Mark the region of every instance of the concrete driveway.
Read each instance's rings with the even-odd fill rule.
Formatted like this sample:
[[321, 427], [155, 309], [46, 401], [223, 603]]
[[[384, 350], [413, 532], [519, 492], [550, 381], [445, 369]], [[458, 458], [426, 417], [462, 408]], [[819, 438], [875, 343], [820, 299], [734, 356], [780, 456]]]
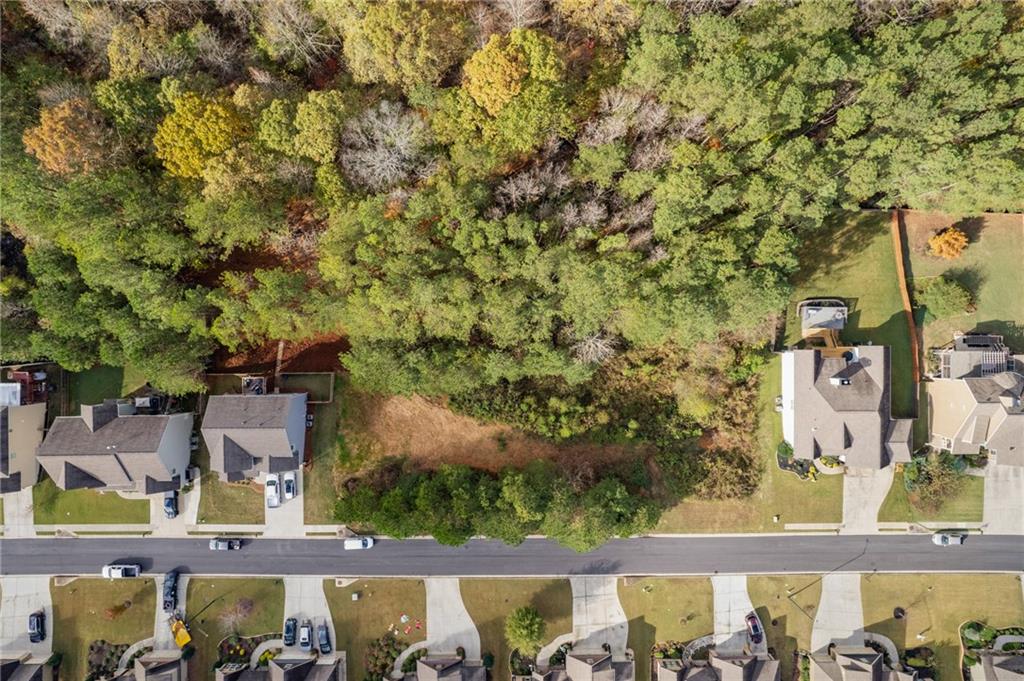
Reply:
[[983, 525], [985, 533], [1000, 534], [1024, 534], [1024, 468], [1018, 466], [990, 464], [987, 468], [984, 480], [984, 498]]
[[[330, 634], [332, 648], [336, 648], [337, 642], [333, 621], [323, 588], [323, 577], [284, 577], [285, 593], [284, 618], [295, 617], [301, 625], [304, 620], [310, 620], [314, 630], [314, 649], [316, 646], [316, 627], [326, 621]], [[289, 656], [301, 654], [301, 650], [296, 645], [286, 649]], [[326, 661], [333, 659], [332, 655], [322, 657]], [[283, 630], [283, 620], [280, 625]]]
[[849, 642], [855, 645], [863, 645], [864, 635], [864, 621], [861, 594], [861, 574], [829, 573], [822, 577], [821, 596], [812, 629], [811, 652], [817, 652], [834, 642]]
[[28, 487], [17, 492], [12, 492], [2, 495], [4, 516], [4, 536], [8, 538], [35, 538], [36, 534], [34, 523], [33, 498], [33, 487]]
[[581, 652], [598, 651], [602, 650], [604, 644], [610, 646], [613, 659], [624, 660], [628, 633], [628, 621], [618, 597], [617, 578], [612, 576], [593, 576], [570, 578], [573, 597], [573, 621], [574, 649]]
[[[6, 656], [16, 657], [26, 652], [30, 653], [33, 660], [39, 659], [44, 660], [50, 656], [52, 649], [54, 615], [50, 590], [50, 576], [9, 576], [0, 578], [0, 589], [2, 593], [0, 604], [0, 651]], [[29, 614], [41, 609], [45, 613], [46, 637], [41, 643], [30, 643], [27, 631]]]
[[714, 611], [714, 638], [716, 650], [724, 654], [767, 654], [767, 642], [764, 635], [760, 644], [754, 644], [749, 635], [746, 622], [747, 616], [755, 611], [747, 590], [747, 576], [712, 576]]
[[197, 480], [188, 493], [179, 493], [178, 500], [178, 515], [173, 519], [167, 519], [163, 507], [163, 494], [147, 495], [150, 502], [150, 522], [153, 528], [152, 536], [161, 537], [188, 537], [187, 526], [193, 526], [197, 524], [199, 506], [201, 490], [201, 486]]
[[878, 512], [890, 489], [893, 481], [894, 470], [891, 465], [881, 470], [848, 468], [844, 475], [843, 494], [843, 522], [840, 532], [850, 534], [872, 534], [878, 531]]
[[[297, 494], [293, 499], [285, 500], [283, 492], [283, 474], [279, 474], [282, 480], [281, 503], [277, 508], [265, 508], [265, 530], [262, 536], [273, 538], [300, 538], [305, 536], [304, 519], [304, 502], [302, 470], [295, 471], [296, 476]], [[265, 478], [262, 474], [257, 481], [263, 485]]]
[[392, 679], [400, 679], [403, 675], [401, 671], [402, 664], [412, 654], [421, 649], [427, 649], [433, 655], [454, 655], [460, 646], [465, 650], [465, 660], [476, 661], [481, 659], [481, 645], [478, 631], [463, 602], [458, 578], [428, 578], [424, 580], [426, 595], [426, 640], [414, 644], [403, 650], [395, 661], [391, 675]]
[[[177, 649], [170, 626], [171, 613], [164, 613], [162, 606], [164, 579], [164, 574], [155, 575], [156, 598], [153, 643], [154, 650], [173, 650]], [[189, 579], [188, 575], [179, 574], [177, 584], [177, 610], [182, 613], [186, 613], [186, 602], [187, 586]]]

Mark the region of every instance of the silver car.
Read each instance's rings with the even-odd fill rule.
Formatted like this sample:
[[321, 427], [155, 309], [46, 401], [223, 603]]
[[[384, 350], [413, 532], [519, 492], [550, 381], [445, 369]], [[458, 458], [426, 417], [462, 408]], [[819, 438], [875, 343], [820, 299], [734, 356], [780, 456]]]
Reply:
[[955, 546], [964, 544], [966, 540], [966, 534], [961, 532], [957, 532], [937, 532], [933, 534], [932, 539], [933, 543], [939, 546]]

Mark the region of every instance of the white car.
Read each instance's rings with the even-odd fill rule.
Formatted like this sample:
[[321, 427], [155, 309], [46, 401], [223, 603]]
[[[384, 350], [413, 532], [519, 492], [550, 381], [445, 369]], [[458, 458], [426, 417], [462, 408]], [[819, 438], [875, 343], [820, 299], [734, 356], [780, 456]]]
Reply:
[[932, 539], [933, 543], [939, 546], [954, 546], [963, 544], [966, 540], [966, 534], [959, 532], [937, 532], [933, 534]]
[[345, 550], [353, 550], [366, 549], [370, 548], [374, 545], [374, 541], [373, 537], [364, 536], [366, 537], [349, 538], [344, 540], [343, 546]]
[[282, 480], [284, 497], [286, 500], [293, 499], [297, 494], [297, 479], [296, 474], [293, 470], [288, 472], [284, 473]]
[[265, 483], [265, 497], [267, 508], [277, 508], [280, 504], [280, 480], [278, 475], [272, 473], [267, 475]]
[[141, 566], [136, 564], [111, 564], [103, 566], [101, 573], [103, 577], [109, 579], [132, 578], [139, 577], [142, 571]]

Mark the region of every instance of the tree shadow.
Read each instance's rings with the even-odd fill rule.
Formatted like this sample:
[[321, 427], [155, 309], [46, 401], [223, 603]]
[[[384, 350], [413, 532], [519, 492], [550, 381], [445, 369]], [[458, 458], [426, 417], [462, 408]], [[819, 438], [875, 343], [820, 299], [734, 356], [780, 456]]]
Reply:
[[985, 277], [979, 268], [972, 266], [960, 266], [948, 270], [942, 275], [945, 279], [954, 281], [962, 286], [969, 291], [974, 299], [976, 300], [981, 287], [985, 282]]
[[982, 231], [986, 228], [985, 220], [981, 217], [969, 217], [953, 224], [954, 227], [964, 232], [968, 239], [968, 244], [976, 243], [980, 240]]
[[817, 276], [826, 275], [835, 275], [851, 266], [850, 254], [862, 251], [889, 228], [890, 215], [888, 211], [862, 212], [840, 214], [836, 218], [815, 231], [805, 235], [804, 243], [799, 252], [800, 267], [790, 280], [794, 285], [801, 286]]

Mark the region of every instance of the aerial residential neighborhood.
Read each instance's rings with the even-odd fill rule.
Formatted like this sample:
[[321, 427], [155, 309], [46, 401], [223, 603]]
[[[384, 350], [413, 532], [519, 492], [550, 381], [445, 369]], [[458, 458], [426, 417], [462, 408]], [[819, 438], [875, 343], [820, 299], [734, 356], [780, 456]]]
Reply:
[[1005, 0], [4, 0], [0, 11], [0, 681], [1024, 681], [1024, 4]]

